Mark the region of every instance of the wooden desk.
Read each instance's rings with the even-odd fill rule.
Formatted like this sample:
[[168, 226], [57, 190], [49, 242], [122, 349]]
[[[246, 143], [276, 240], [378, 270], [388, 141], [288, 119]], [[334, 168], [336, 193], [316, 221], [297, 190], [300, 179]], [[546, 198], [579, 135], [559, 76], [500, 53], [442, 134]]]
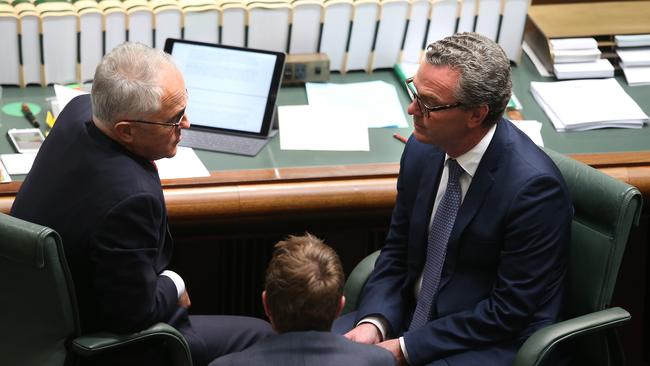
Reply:
[[[391, 137], [394, 131], [408, 137], [412, 129], [374, 129], [370, 131], [371, 151], [354, 153], [281, 151], [277, 136], [254, 158], [199, 151], [198, 155], [212, 172], [208, 178], [165, 180], [163, 184], [172, 231], [176, 244], [173, 265], [183, 274], [193, 299], [193, 310], [197, 313], [225, 313], [263, 316], [259, 298], [265, 269], [275, 242], [288, 234], [301, 234], [308, 231], [323, 238], [340, 253], [346, 273], [368, 253], [382, 246], [396, 194], [395, 185], [399, 167], [398, 162], [404, 145]], [[547, 147], [569, 155], [614, 177], [638, 187], [649, 203], [650, 199], [650, 130], [647, 126], [639, 130], [609, 130], [557, 133], [529, 93], [529, 82], [545, 80], [533, 71], [531, 62], [524, 55], [522, 64], [513, 69], [513, 89], [524, 106], [524, 117], [543, 122], [542, 135]], [[624, 337], [624, 345], [635, 344], [635, 350], [627, 352], [629, 360], [639, 359], [643, 329], [644, 302], [641, 294], [645, 292], [645, 265], [648, 218], [646, 213], [641, 231], [634, 234], [641, 245], [631, 245], [623, 266], [630, 273], [620, 273], [618, 292], [624, 293], [615, 301], [633, 313], [634, 327]], [[10, 101], [44, 101], [43, 96], [52, 92], [48, 89], [30, 88], [26, 90], [5, 89], [5, 99], [0, 104]], [[399, 84], [390, 71], [364, 74], [332, 75], [333, 82], [366, 80], [370, 77]], [[9, 211], [22, 177], [16, 177], [16, 182], [0, 185], [0, 212]], [[279, 97], [279, 105], [307, 103], [303, 87], [283, 88]], [[628, 88], [622, 80], [625, 90], [650, 114], [650, 86]], [[29, 127], [25, 119], [2, 116], [0, 120], [0, 134], [5, 134], [8, 128]], [[408, 100], [405, 90], [397, 88], [402, 102], [405, 107]], [[5, 138], [0, 143], [0, 151], [8, 152], [10, 148]]]
[[[398, 172], [398, 162], [404, 145], [391, 137], [394, 131], [408, 137], [412, 129], [374, 129], [370, 130], [371, 152], [311, 152], [281, 151], [277, 136], [254, 158], [201, 151], [197, 153], [212, 172], [210, 177], [193, 179], [163, 180], [163, 186], [172, 223], [208, 219], [213, 222], [225, 219], [252, 217], [273, 213], [295, 213], [358, 209], [393, 208], [395, 193], [395, 182]], [[610, 175], [638, 187], [646, 198], [650, 198], [650, 130], [647, 126], [640, 130], [607, 130], [557, 133], [529, 93], [529, 82], [545, 80], [538, 76], [525, 55], [520, 66], [513, 68], [513, 90], [524, 106], [523, 114], [527, 118], [544, 122], [542, 133], [546, 146], [569, 155]], [[44, 104], [44, 96], [52, 93], [48, 88], [6, 89], [3, 103], [30, 100]], [[369, 75], [358, 73], [332, 76], [334, 82], [343, 82], [378, 79], [400, 86], [399, 82], [390, 71]], [[23, 177], [16, 177], [17, 182], [0, 185], [0, 211], [8, 212]], [[304, 87], [282, 88], [279, 98], [279, 105], [307, 103]], [[650, 85], [624, 89], [642, 104], [646, 113], [650, 115]], [[9, 128], [29, 127], [23, 119], [4, 116], [0, 123], [0, 134], [4, 135]], [[398, 86], [401, 102], [405, 107], [408, 102], [407, 93]], [[8, 153], [11, 149], [6, 139], [0, 142], [0, 151]], [[36, 117], [43, 120], [44, 112]]]

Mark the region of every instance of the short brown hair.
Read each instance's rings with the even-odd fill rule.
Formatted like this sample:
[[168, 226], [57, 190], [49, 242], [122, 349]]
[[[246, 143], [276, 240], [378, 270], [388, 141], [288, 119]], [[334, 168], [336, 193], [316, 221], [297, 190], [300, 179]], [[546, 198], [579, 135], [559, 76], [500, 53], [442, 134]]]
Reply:
[[276, 330], [281, 333], [292, 331], [305, 331], [309, 330], [324, 331], [329, 331], [337, 313], [344, 286], [344, 274], [340, 260], [335, 251], [315, 237], [307, 233], [303, 236], [289, 236], [286, 240], [278, 242], [267, 270], [265, 287], [266, 293], [266, 302], [271, 314]]

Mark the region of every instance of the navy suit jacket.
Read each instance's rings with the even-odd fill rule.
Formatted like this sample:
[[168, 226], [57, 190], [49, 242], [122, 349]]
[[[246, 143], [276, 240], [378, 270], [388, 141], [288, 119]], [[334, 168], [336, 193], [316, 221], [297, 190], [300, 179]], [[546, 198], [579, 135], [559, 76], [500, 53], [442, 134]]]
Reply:
[[106, 330], [117, 332], [129, 332], [142, 329], [156, 322], [169, 322], [182, 311], [177, 307], [177, 290], [172, 280], [160, 274], [169, 264], [172, 253], [172, 240], [167, 228], [167, 214], [157, 170], [152, 163], [133, 154], [105, 135], [93, 124], [90, 97], [86, 95], [73, 99], [61, 113], [53, 129], [42, 145], [31, 170], [22, 185], [12, 207], [11, 215], [55, 229], [61, 236], [66, 256], [76, 288], [83, 332]]
[[557, 168], [547, 155], [509, 121], [502, 119], [497, 124], [496, 132], [479, 165], [457, 215], [450, 237], [439, 290], [430, 321], [420, 329], [407, 331], [415, 306], [414, 286], [422, 273], [426, 254], [428, 230], [434, 200], [444, 163], [445, 151], [410, 138], [403, 153], [397, 186], [398, 194], [387, 239], [366, 286], [356, 320], [373, 315], [383, 317], [390, 326], [393, 337], [403, 334], [410, 363], [417, 365], [448, 358], [458, 364], [470, 364], [471, 351], [501, 347], [506, 351], [482, 354], [482, 363], [488, 365], [510, 365], [519, 344], [534, 331], [559, 319], [562, 307], [571, 219], [573, 214], [569, 193]]
[[211, 362], [209, 366], [265, 366], [269, 365], [316, 366], [339, 366], [344, 365], [367, 366], [395, 366], [395, 360], [391, 353], [377, 346], [357, 343], [351, 341], [338, 334], [328, 332], [304, 331], [302, 332], [289, 332], [270, 337], [262, 340], [243, 351], [226, 355]]

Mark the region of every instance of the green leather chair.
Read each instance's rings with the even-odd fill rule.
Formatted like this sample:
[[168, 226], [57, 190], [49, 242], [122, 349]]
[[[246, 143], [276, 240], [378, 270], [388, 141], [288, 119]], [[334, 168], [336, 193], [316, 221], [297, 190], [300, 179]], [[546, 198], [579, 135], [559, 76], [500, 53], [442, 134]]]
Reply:
[[[642, 203], [642, 197], [638, 189], [608, 176], [584, 164], [549, 149], [544, 149], [560, 170], [571, 192], [575, 213], [573, 221], [568, 278], [567, 299], [565, 310], [565, 320], [537, 331], [521, 346], [513, 366], [539, 366], [546, 356], [560, 344], [564, 343], [572, 358], [572, 365], [599, 365], [616, 366], [624, 364], [624, 356], [618, 340], [615, 327], [630, 320], [631, 316], [626, 310], [617, 307], [609, 308], [619, 269], [632, 226], [638, 224]], [[344, 290], [347, 302], [344, 313], [356, 309], [363, 287], [375, 264], [379, 251], [371, 254], [358, 264], [348, 278]]]
[[65, 258], [60, 237], [54, 230], [0, 213], [0, 293], [2, 297], [0, 304], [0, 365], [43, 366], [76, 365], [85, 357], [100, 357], [108, 352], [119, 352], [120, 348], [134, 346], [141, 342], [157, 342], [167, 351], [173, 365], [192, 366], [191, 356], [186, 341], [176, 329], [164, 323], [158, 323], [143, 331], [126, 335], [99, 333], [80, 336], [80, 325], [74, 288]]

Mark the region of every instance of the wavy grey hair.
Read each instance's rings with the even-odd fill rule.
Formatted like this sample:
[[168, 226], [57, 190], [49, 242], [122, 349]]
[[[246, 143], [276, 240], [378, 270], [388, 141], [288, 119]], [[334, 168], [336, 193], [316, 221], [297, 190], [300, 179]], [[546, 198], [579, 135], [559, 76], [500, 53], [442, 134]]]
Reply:
[[161, 51], [139, 43], [125, 42], [106, 54], [96, 69], [91, 94], [93, 114], [100, 122], [111, 125], [125, 118], [142, 118], [149, 114], [156, 113], [161, 107], [160, 103], [163, 93], [158, 77], [161, 65], [175, 65], [169, 55]]
[[502, 48], [490, 39], [477, 33], [467, 32], [456, 34], [430, 44], [427, 48], [426, 57], [426, 63], [438, 66], [447, 66], [459, 72], [459, 80], [453, 95], [462, 104], [462, 108], [469, 109], [482, 105], [489, 105], [489, 111], [482, 124], [489, 126], [494, 124], [502, 117], [511, 95], [512, 86], [510, 62]]

